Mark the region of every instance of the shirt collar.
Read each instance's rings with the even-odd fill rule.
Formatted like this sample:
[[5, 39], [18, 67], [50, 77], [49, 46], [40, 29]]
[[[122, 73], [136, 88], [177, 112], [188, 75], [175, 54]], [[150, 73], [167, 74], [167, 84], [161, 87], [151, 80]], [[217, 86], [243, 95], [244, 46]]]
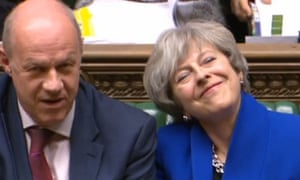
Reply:
[[[74, 119], [75, 109], [75, 105], [76, 103], [75, 100], [70, 111], [62, 122], [49, 127], [47, 128], [50, 130], [56, 133], [66, 137], [69, 138], [71, 133], [72, 124]], [[24, 109], [21, 104], [19, 100], [18, 101], [18, 106], [22, 122], [24, 130], [25, 129], [29, 127], [37, 125], [34, 121]]]

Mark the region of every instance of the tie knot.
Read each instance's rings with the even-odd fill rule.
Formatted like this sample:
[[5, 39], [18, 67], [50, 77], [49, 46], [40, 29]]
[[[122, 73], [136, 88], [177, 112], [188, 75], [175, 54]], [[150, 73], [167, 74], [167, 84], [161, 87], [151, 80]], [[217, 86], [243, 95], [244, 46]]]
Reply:
[[31, 153], [37, 153], [42, 152], [45, 146], [49, 143], [51, 138], [53, 134], [50, 130], [42, 128], [37, 126], [34, 126], [27, 129], [27, 130], [31, 139], [31, 147], [30, 149]]

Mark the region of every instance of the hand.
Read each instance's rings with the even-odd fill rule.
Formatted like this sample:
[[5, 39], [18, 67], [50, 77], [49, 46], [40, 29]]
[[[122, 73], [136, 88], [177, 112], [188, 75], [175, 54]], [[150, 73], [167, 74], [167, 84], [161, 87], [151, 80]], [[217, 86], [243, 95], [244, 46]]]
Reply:
[[[252, 10], [249, 3], [250, 3], [249, 0], [231, 0], [231, 7], [233, 14], [235, 14], [240, 21], [247, 21], [249, 17], [253, 16], [252, 15]], [[261, 0], [262, 3], [267, 4], [271, 4], [272, 2], [272, 0]]]

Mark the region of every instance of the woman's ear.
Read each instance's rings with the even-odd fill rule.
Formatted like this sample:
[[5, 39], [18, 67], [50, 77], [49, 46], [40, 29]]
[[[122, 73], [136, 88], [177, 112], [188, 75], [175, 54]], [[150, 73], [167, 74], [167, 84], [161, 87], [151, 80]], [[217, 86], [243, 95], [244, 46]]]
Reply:
[[5, 52], [3, 48], [1, 46], [0, 48], [0, 63], [5, 72], [9, 74], [10, 76], [11, 72], [11, 69], [9, 65], [9, 61]]
[[244, 76], [242, 72], [243, 71], [239, 72], [238, 76], [239, 76], [240, 81], [244, 81], [244, 77], [242, 76]]

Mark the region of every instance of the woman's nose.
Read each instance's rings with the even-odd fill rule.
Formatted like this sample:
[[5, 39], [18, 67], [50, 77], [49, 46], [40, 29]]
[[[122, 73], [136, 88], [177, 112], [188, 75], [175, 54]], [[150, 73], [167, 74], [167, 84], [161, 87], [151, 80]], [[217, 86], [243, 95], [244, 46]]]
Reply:
[[195, 74], [197, 81], [202, 82], [206, 81], [209, 76], [208, 71], [204, 68], [202, 68], [198, 66], [198, 67], [195, 68]]

